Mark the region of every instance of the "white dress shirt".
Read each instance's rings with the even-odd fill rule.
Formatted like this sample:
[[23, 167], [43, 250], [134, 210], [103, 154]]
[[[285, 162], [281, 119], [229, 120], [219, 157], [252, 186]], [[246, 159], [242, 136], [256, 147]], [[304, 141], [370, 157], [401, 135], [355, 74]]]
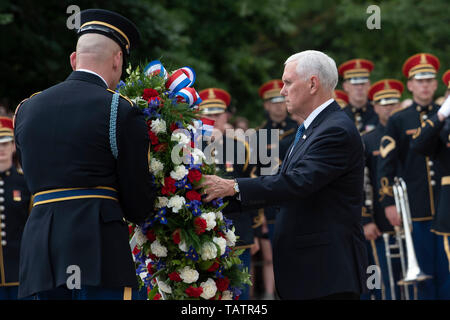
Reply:
[[305, 128], [305, 132], [307, 130], [309, 126], [318, 115], [328, 106], [335, 100], [333, 99], [329, 99], [311, 112], [311, 114], [304, 120], [303, 124]]
[[101, 78], [108, 88], [110, 87], [108, 85], [104, 78], [97, 73], [93, 71], [86, 69], [78, 69], [75, 71], [80, 71], [90, 73], [95, 75]]

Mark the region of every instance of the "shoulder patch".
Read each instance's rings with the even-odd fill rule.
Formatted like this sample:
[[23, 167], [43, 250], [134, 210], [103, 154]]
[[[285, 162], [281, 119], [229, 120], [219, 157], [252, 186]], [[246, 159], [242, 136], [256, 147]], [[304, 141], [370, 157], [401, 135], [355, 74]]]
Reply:
[[[119, 93], [120, 97], [124, 99], [129, 102], [131, 106], [133, 106], [133, 102], [128, 97], [123, 95]], [[114, 94], [118, 92], [116, 92], [108, 88], [107, 91], [108, 91]]]

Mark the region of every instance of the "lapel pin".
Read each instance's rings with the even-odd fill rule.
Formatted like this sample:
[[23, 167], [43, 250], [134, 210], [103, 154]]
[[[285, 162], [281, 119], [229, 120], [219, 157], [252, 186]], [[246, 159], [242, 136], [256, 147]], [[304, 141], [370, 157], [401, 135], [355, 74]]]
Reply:
[[303, 135], [302, 139], [305, 140], [307, 136], [305, 135]]

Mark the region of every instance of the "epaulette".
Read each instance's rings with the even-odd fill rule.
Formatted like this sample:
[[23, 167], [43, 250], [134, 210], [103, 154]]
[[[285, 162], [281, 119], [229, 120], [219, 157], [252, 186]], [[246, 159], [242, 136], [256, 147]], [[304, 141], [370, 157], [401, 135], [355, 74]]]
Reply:
[[15, 121], [16, 115], [21, 105], [26, 101], [36, 95], [42, 92], [43, 91], [38, 91], [40, 92], [37, 92], [33, 94], [28, 98], [23, 99], [17, 106], [14, 113], [13, 120], [13, 129], [15, 126]]
[[279, 139], [281, 140], [287, 136], [294, 133], [294, 131], [295, 133], [297, 129], [293, 128], [291, 129], [290, 129], [285, 132], [281, 135], [280, 135]]
[[247, 168], [249, 163], [250, 152], [250, 148], [248, 142], [244, 140], [237, 138], [239, 137], [233, 136], [233, 139], [240, 142], [244, 144], [246, 150], [245, 163], [243, 169], [243, 171], [246, 171]]
[[412, 103], [411, 105], [405, 106], [396, 110], [395, 109], [392, 113], [391, 111], [390, 117], [391, 116], [397, 113], [405, 110], [412, 106]]
[[[123, 95], [119, 93], [120, 97], [124, 99], [129, 102], [131, 106], [133, 106], [133, 102], [128, 97]], [[107, 91], [108, 91], [114, 94], [118, 92], [115, 92], [115, 91], [108, 88]]]

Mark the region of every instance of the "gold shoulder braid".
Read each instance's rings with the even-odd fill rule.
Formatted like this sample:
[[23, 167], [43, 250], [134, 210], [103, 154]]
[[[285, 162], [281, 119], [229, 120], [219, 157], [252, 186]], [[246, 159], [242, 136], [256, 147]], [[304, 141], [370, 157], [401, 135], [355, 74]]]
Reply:
[[[123, 95], [119, 93], [120, 97], [121, 97], [129, 102], [131, 106], [133, 106], [133, 102], [126, 96]], [[115, 92], [115, 91], [108, 88], [107, 91], [111, 92], [111, 93], [115, 94], [118, 92]]]

